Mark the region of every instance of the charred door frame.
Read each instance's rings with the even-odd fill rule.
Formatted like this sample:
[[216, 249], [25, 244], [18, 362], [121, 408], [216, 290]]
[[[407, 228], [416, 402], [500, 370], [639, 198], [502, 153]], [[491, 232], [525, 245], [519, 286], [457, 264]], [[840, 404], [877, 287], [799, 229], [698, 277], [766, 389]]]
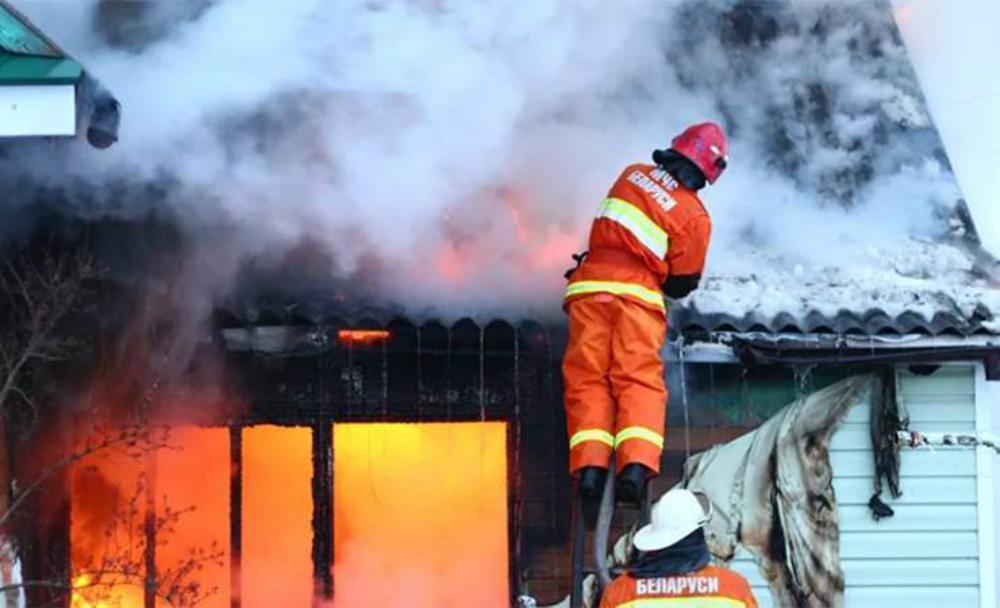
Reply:
[[[508, 566], [508, 586], [512, 606], [519, 594], [522, 568], [525, 453], [522, 444], [527, 424], [557, 429], [554, 446], [565, 442], [562, 427], [561, 386], [553, 365], [561, 354], [557, 335], [554, 349], [551, 330], [531, 321], [515, 325], [500, 320], [481, 326], [466, 318], [449, 327], [434, 321], [418, 326], [402, 318], [383, 324], [370, 319], [352, 325], [335, 321], [318, 330], [314, 325], [285, 327], [304, 339], [295, 350], [276, 351], [254, 348], [230, 354], [232, 380], [242, 394], [250, 396], [247, 414], [230, 423], [233, 453], [231, 509], [232, 608], [240, 607], [238, 569], [241, 553], [241, 485], [238, 442], [241, 428], [257, 424], [310, 427], [313, 434], [313, 538], [314, 598], [319, 603], [334, 596], [336, 582], [333, 577], [334, 535], [333, 504], [335, 451], [333, 428], [338, 423], [414, 422], [506, 422]], [[371, 343], [338, 343], [337, 333], [346, 327], [362, 329], [388, 329], [389, 339]], [[560, 450], [553, 447], [545, 452], [562, 468]], [[269, 340], [273, 340], [274, 326], [268, 326]], [[553, 503], [560, 494], [553, 489]], [[258, 328], [243, 328], [252, 334]]]

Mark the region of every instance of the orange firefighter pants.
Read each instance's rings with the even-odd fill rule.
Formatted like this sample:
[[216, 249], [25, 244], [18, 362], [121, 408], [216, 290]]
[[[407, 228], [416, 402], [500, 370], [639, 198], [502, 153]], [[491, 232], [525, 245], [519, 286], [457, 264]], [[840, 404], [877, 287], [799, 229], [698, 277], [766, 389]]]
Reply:
[[627, 299], [606, 294], [596, 294], [569, 302], [569, 338], [563, 362], [564, 391], [570, 449], [569, 466], [571, 474], [586, 466], [608, 467], [612, 450], [617, 450], [617, 471], [628, 464], [639, 463], [658, 473], [664, 438], [667, 396], [660, 353], [665, 340], [666, 322], [662, 314]]

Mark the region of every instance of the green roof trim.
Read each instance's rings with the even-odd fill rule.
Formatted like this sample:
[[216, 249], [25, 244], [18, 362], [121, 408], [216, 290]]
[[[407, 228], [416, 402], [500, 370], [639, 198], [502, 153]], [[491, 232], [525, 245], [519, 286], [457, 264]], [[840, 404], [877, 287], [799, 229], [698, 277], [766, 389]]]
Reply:
[[4, 3], [0, 5], [0, 48], [7, 52], [26, 55], [44, 56], [55, 58], [61, 57], [62, 53], [39, 33], [31, 28], [21, 14]]
[[0, 0], [0, 86], [11, 85], [57, 85], [74, 84], [80, 80], [83, 74], [83, 67], [75, 60], [67, 56], [60, 48], [6, 0]]
[[83, 69], [81, 65], [73, 59], [53, 57], [45, 57], [18, 55], [0, 52], [0, 85], [35, 84], [47, 85], [68, 84], [74, 84], [80, 79]]

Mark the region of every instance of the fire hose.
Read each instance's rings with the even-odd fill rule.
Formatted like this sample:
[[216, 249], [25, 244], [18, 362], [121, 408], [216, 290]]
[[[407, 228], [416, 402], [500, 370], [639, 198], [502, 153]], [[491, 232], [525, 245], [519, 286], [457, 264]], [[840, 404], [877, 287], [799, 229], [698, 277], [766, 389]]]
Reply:
[[[612, 571], [608, 564], [608, 543], [611, 525], [615, 509], [615, 458], [613, 454], [609, 464], [609, 471], [601, 495], [593, 536], [594, 570], [587, 571], [584, 567], [584, 539], [585, 533], [583, 521], [584, 517], [582, 499], [578, 496], [574, 496], [574, 510], [572, 562], [573, 577], [569, 606], [573, 608], [581, 608], [588, 604], [583, 597], [589, 592], [585, 591], [584, 575], [596, 575], [595, 585], [598, 599], [600, 594], [612, 581]], [[643, 517], [647, 516], [644, 509]]]
[[614, 512], [614, 472], [616, 467], [614, 454], [612, 454], [609, 466], [609, 473], [606, 478], [599, 508], [594, 537], [594, 553], [597, 573], [599, 578], [599, 588], [603, 591], [612, 581], [610, 570], [607, 564], [608, 542], [611, 523]]

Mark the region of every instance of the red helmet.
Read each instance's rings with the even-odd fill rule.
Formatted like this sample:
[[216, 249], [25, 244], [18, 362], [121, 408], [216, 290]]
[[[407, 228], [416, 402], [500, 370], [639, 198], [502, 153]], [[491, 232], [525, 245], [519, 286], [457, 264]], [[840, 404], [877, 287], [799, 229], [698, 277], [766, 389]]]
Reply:
[[717, 123], [707, 122], [694, 125], [688, 128], [682, 133], [673, 139], [670, 147], [694, 163], [704, 174], [709, 183], [715, 183], [728, 164], [728, 149], [725, 135], [721, 127]]

